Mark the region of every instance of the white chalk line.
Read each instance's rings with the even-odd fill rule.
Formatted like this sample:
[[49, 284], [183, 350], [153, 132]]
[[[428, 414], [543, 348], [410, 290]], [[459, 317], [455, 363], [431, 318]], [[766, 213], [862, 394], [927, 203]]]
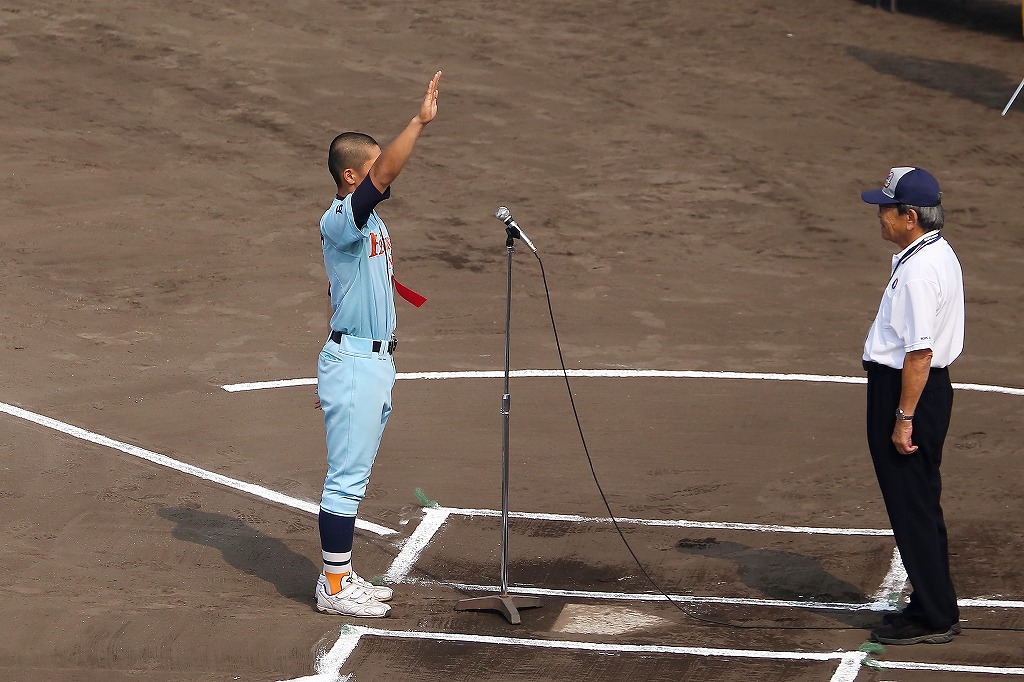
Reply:
[[926, 663], [898, 661], [878, 660], [872, 659], [872, 667], [876, 666], [882, 669], [891, 670], [923, 670], [941, 672], [971, 673], [1005, 675], [1024, 675], [1024, 667], [1002, 667], [948, 664]]
[[[319, 514], [319, 505], [288, 496], [259, 485], [246, 482], [203, 469], [137, 446], [122, 442], [49, 417], [0, 402], [0, 411], [14, 417], [60, 432], [78, 439], [114, 449], [129, 455], [214, 483], [273, 502], [313, 514]], [[358, 518], [355, 525], [364, 530], [383, 536], [394, 535], [397, 531]]]
[[889, 569], [879, 588], [873, 596], [873, 599], [878, 602], [888, 602], [891, 595], [902, 595], [908, 580], [908, 575], [904, 566], [898, 547], [893, 550]]
[[964, 598], [958, 600], [957, 604], [961, 607], [995, 608], [1016, 609], [1024, 609], [1024, 601], [1018, 600], [1001, 600], [985, 598]]
[[294, 679], [286, 682], [341, 682], [350, 678], [348, 675], [342, 676], [340, 670], [357, 646], [362, 633], [360, 628], [354, 626], [344, 625], [341, 630], [339, 638], [331, 648], [318, 656], [314, 665], [315, 675]]
[[436, 641], [441, 642], [462, 642], [535, 648], [588, 651], [606, 653], [661, 654], [716, 657], [803, 661], [820, 661], [841, 660], [849, 652], [798, 652], [664, 645], [621, 644], [580, 641], [496, 636], [471, 633], [455, 633], [380, 629], [360, 626], [348, 626], [353, 630], [359, 631], [360, 636], [373, 636], [389, 638]]
[[[742, 598], [672, 594], [667, 598], [659, 593], [621, 593], [597, 591], [543, 588], [515, 585], [509, 585], [509, 593], [522, 595], [563, 597], [575, 599], [589, 599], [642, 602], [670, 601], [684, 603], [730, 605], [844, 611], [886, 611], [892, 609], [887, 602], [868, 602], [858, 603]], [[498, 592], [501, 588], [496, 585], [484, 585], [443, 581], [439, 584], [459, 590], [486, 592]]]
[[[680, 370], [613, 370], [575, 369], [566, 371], [569, 377], [614, 378], [675, 378], [792, 381], [819, 383], [865, 384], [867, 380], [863, 377], [793, 373], [772, 373]], [[398, 373], [396, 379], [401, 380], [425, 379], [430, 380], [446, 379], [499, 378], [505, 377], [503, 371], [448, 371], [444, 372], [426, 372]], [[223, 385], [222, 389], [229, 392], [236, 392], [310, 385], [316, 385], [316, 378], [299, 378]], [[962, 390], [999, 393], [1024, 396], [1024, 388], [968, 383], [953, 383], [954, 388]], [[563, 377], [563, 371], [557, 370], [527, 369], [510, 371], [510, 377], [521, 378], [542, 378]]]
[[[867, 602], [822, 602], [798, 600], [783, 600], [671, 594], [668, 599], [660, 593], [627, 593], [547, 588], [511, 584], [508, 589], [510, 593], [531, 596], [542, 596], [563, 597], [577, 600], [586, 599], [643, 602], [671, 601], [686, 603], [754, 606], [776, 608], [798, 608], [812, 610], [895, 612], [888, 599], [877, 599]], [[405, 577], [401, 582], [405, 584], [438, 584], [458, 590], [486, 592], [499, 592], [499, 586], [443, 581], [422, 581]], [[958, 606], [965, 607], [1024, 609], [1024, 601], [973, 599], [958, 599]]]
[[[620, 524], [710, 529], [813, 534], [866, 536], [891, 536], [893, 531], [885, 529], [839, 528], [794, 526], [730, 522], [710, 522], [683, 520], [670, 520], [615, 517]], [[611, 519], [607, 517], [593, 517], [561, 514], [511, 511], [508, 517], [513, 518], [540, 520], [547, 520], [577, 523], [610, 523]], [[501, 515], [501, 510], [462, 508], [446, 508], [449, 513], [456, 515], [493, 517]]]
[[854, 682], [859, 674], [864, 661], [868, 657], [868, 653], [858, 652], [852, 652], [844, 655], [839, 665], [829, 682]]
[[[840, 661], [830, 682], [854, 682], [867, 655], [861, 652], [802, 652], [662, 645], [639, 645], [495, 636], [464, 633], [450, 633], [383, 629], [359, 626], [345, 626], [337, 642], [327, 654], [317, 660], [316, 675], [288, 681], [293, 682], [338, 682], [343, 679], [340, 670], [364, 636], [396, 639], [481, 644], [559, 650], [648, 655], [654, 654], [714, 658], [733, 658], [782, 661], [817, 662]], [[942, 664], [934, 663], [882, 661], [872, 659], [872, 664], [884, 669], [1010, 675], [1024, 675], [1024, 668]]]
[[430, 541], [447, 520], [450, 514], [450, 510], [439, 508], [424, 508], [425, 515], [416, 529], [403, 544], [400, 551], [385, 574], [384, 579], [391, 582], [399, 583], [405, 580], [422, 553], [426, 548]]

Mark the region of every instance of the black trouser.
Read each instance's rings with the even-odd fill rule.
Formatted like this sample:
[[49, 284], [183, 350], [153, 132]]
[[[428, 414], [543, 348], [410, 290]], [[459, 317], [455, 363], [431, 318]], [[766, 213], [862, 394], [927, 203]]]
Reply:
[[947, 533], [940, 504], [941, 488], [940, 468], [943, 444], [947, 433], [952, 409], [953, 393], [947, 368], [933, 368], [914, 412], [911, 442], [920, 449], [909, 455], [899, 454], [891, 440], [902, 383], [902, 371], [874, 363], [864, 362], [868, 375], [867, 400], [867, 438], [876, 474], [897, 544], [913, 590], [905, 615], [936, 630], [945, 630], [960, 619], [949, 568]]

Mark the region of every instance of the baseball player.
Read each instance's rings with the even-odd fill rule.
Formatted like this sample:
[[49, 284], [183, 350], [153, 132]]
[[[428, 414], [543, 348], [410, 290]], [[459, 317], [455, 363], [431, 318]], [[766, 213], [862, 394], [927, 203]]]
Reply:
[[[391, 237], [374, 208], [390, 196], [390, 186], [406, 164], [421, 133], [437, 114], [439, 70], [428, 84], [418, 113], [383, 152], [373, 138], [363, 133], [348, 132], [338, 135], [330, 144], [328, 166], [337, 186], [337, 195], [319, 224], [332, 308], [331, 332], [318, 358], [318, 397], [325, 421], [328, 466], [319, 513], [319, 527], [324, 568], [314, 592], [318, 611], [358, 617], [383, 617], [389, 614], [392, 589], [373, 585], [358, 576], [351, 565], [355, 520], [391, 408], [391, 394], [396, 374], [393, 358], [396, 322]], [[410, 292], [398, 285], [400, 294], [407, 297]]]

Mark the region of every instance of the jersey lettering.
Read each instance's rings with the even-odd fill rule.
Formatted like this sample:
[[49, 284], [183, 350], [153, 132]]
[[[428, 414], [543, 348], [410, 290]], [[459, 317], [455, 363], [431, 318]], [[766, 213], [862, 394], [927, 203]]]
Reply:
[[378, 233], [373, 232], [370, 234], [371, 246], [369, 257], [371, 258], [385, 254], [391, 250], [391, 242], [390, 237], [386, 237], [382, 238]]

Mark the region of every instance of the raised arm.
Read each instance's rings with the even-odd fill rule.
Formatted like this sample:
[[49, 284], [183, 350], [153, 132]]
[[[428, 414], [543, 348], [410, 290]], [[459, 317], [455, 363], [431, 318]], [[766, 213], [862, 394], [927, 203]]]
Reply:
[[424, 129], [435, 117], [437, 112], [438, 84], [442, 74], [439, 70], [434, 75], [427, 87], [419, 112], [379, 156], [369, 171], [370, 178], [379, 191], [384, 192], [397, 177], [408, 160], [419, 137]]

